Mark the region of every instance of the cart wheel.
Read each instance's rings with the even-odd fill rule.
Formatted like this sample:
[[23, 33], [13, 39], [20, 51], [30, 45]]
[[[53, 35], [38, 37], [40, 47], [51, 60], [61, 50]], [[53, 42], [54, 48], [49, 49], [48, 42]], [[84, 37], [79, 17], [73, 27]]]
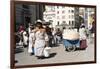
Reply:
[[76, 46], [74, 45], [70, 46], [69, 46], [66, 48], [68, 52], [71, 52], [76, 50]]
[[81, 48], [81, 50], [86, 50], [86, 48]]

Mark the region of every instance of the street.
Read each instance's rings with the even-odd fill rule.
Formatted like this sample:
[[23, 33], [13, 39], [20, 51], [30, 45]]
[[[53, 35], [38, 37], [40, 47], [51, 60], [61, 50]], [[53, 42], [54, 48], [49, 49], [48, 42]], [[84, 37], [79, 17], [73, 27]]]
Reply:
[[[77, 50], [73, 52], [69, 52], [65, 51], [65, 49], [63, 45], [64, 44], [61, 44], [55, 47], [52, 47], [50, 53], [51, 54], [50, 58], [42, 59], [37, 59], [33, 54], [31, 57], [27, 50], [27, 47], [26, 49], [25, 47], [23, 52], [16, 53], [15, 56], [15, 60], [19, 61], [18, 62], [14, 64], [17, 65], [28, 65], [43, 64], [48, 64], [57, 63], [61, 63], [76, 62], [90, 61], [94, 61], [94, 41], [93, 40], [95, 39], [90, 39], [92, 40], [89, 39], [87, 39], [87, 43], [88, 47], [87, 46], [86, 50]], [[91, 40], [93, 41], [91, 43]]]

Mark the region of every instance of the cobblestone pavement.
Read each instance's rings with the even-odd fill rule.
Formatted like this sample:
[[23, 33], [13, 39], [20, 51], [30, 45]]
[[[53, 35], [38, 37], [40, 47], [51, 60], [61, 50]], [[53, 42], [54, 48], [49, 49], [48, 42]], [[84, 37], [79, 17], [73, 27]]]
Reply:
[[87, 43], [88, 47], [87, 46], [86, 50], [77, 50], [73, 52], [69, 52], [65, 51], [65, 49], [63, 45], [63, 44], [58, 45], [60, 46], [52, 47], [52, 48], [50, 52], [52, 56], [50, 58], [42, 59], [37, 59], [34, 55], [30, 56], [31, 55], [27, 52], [27, 48], [24, 48], [24, 51], [19, 53], [17, 53], [15, 54], [15, 58], [18, 62], [14, 65], [25, 65], [40, 64], [44, 64], [57, 63], [61, 63], [76, 62], [89, 61], [93, 61], [94, 59], [94, 43], [93, 39], [89, 40], [91, 39], [87, 39]]

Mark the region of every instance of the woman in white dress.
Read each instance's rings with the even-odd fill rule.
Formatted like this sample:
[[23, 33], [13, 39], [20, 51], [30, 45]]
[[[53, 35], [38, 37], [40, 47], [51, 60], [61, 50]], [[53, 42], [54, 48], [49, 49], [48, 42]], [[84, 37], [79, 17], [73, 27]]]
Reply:
[[34, 51], [33, 50], [33, 45], [34, 33], [32, 30], [29, 35], [29, 40], [28, 53], [31, 55], [33, 55]]
[[45, 31], [45, 29], [43, 29], [42, 24], [43, 23], [37, 22], [36, 25], [36, 27], [34, 31], [35, 34], [33, 38], [33, 42], [34, 46], [33, 44], [34, 48], [34, 55], [39, 59], [40, 59], [45, 55], [43, 54], [45, 46], [47, 46], [48, 41], [48, 37]]
[[28, 48], [28, 52], [31, 56], [32, 55], [34, 54], [34, 50], [33, 49], [35, 48], [32, 47], [33, 45], [34, 33], [34, 26], [32, 25], [29, 26], [29, 32], [28, 30], [29, 34], [29, 41]]

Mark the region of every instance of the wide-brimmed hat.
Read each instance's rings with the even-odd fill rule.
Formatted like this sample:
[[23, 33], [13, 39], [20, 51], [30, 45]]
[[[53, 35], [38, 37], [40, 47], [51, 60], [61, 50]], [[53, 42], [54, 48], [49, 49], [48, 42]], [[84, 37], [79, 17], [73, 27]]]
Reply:
[[35, 22], [37, 23], [38, 22], [42, 23], [42, 20], [39, 19]]

